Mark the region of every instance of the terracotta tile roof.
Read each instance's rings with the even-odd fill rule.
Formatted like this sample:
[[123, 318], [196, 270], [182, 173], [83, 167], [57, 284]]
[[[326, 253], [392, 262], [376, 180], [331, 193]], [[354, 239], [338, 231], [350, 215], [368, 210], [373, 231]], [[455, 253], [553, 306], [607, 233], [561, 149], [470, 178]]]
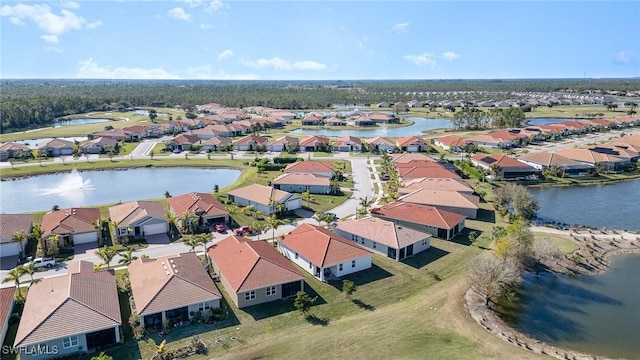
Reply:
[[464, 147], [466, 144], [465, 139], [456, 136], [452, 136], [448, 135], [448, 136], [439, 137], [434, 139], [433, 140], [438, 142], [447, 146], [453, 147], [455, 146], [460, 147]]
[[302, 146], [314, 146], [318, 143], [329, 144], [329, 138], [321, 136], [309, 136], [301, 141], [300, 144]]
[[499, 144], [503, 142], [503, 139], [496, 138], [489, 135], [484, 134], [480, 134], [472, 137], [466, 138], [465, 141], [467, 143], [480, 143]]
[[220, 298], [220, 293], [198, 256], [194, 253], [184, 253], [152, 259], [139, 259], [131, 263], [128, 268], [132, 292], [136, 309], [139, 315], [145, 315]]
[[246, 136], [235, 141], [234, 140], [234, 144], [239, 145], [261, 144], [263, 144], [267, 143], [268, 139], [264, 137], [252, 135], [248, 135]]
[[467, 217], [461, 214], [444, 210], [431, 206], [419, 204], [396, 202], [372, 209], [370, 213], [374, 216], [379, 216], [397, 220], [409, 222], [417, 224], [433, 226], [437, 228], [446, 229], [452, 229]]
[[375, 138], [365, 139], [364, 141], [371, 144], [378, 145], [384, 145], [391, 146], [391, 147], [395, 146], [395, 143], [389, 139], [384, 137], [373, 137]]
[[175, 214], [182, 214], [185, 212], [190, 212], [194, 214], [205, 216], [215, 216], [226, 215], [227, 213], [226, 207], [210, 194], [206, 193], [193, 192], [191, 193], [171, 197], [167, 199], [168, 204]]
[[298, 253], [305, 258], [310, 260], [314, 264], [321, 267], [331, 266], [362, 257], [371, 255], [371, 253], [363, 249], [341, 236], [324, 228], [309, 224], [302, 224], [286, 235], [280, 240], [280, 244]]
[[247, 186], [227, 192], [230, 195], [248, 200], [259, 204], [268, 205], [271, 198], [275, 199], [275, 201], [281, 202], [291, 197], [298, 197], [297, 195], [293, 195], [288, 192], [276, 189], [272, 187], [256, 184], [252, 184]]
[[556, 154], [578, 161], [585, 162], [593, 164], [604, 162], [625, 162], [622, 158], [617, 156], [606, 154], [596, 152], [589, 149], [571, 148], [556, 150]]
[[109, 130], [105, 130], [92, 133], [92, 135], [97, 136], [108, 137], [112, 138], [113, 137], [125, 138], [126, 137], [130, 134], [129, 132], [122, 129], [111, 129]]
[[181, 134], [169, 141], [170, 143], [179, 144], [195, 144], [199, 142], [200, 140], [201, 139], [196, 136], [185, 134]]
[[287, 283], [304, 279], [296, 267], [265, 240], [255, 242], [243, 237], [233, 236], [228, 236], [207, 249], [207, 253], [219, 271], [221, 276], [225, 279], [236, 293], [278, 284]]
[[270, 143], [271, 145], [275, 145], [282, 144], [287, 145], [289, 144], [296, 145], [299, 143], [299, 139], [294, 137], [288, 136], [283, 136], [279, 138]]
[[66, 140], [54, 138], [47, 141], [41, 142], [37, 144], [37, 148], [39, 149], [48, 148], [73, 148], [74, 144], [74, 142]]
[[297, 172], [332, 172], [334, 168], [334, 164], [330, 162], [314, 161], [307, 160], [305, 161], [300, 161], [288, 164], [284, 171], [288, 173]]
[[0, 214], [0, 242], [9, 242], [15, 233], [21, 231], [28, 235], [31, 231], [33, 224], [33, 214]]
[[505, 140], [514, 140], [526, 137], [526, 135], [522, 134], [515, 133], [507, 130], [497, 130], [499, 131], [495, 131], [485, 134], [494, 138]]
[[4, 329], [6, 324], [5, 321], [9, 321], [9, 312], [12, 308], [14, 303], [15, 290], [16, 290], [15, 286], [9, 286], [11, 287], [0, 288], [0, 329]]
[[0, 150], [3, 151], [15, 150], [30, 151], [29, 145], [18, 143], [11, 142], [7, 142], [5, 143], [0, 144]]
[[536, 153], [531, 153], [520, 155], [519, 159], [525, 160], [540, 165], [549, 167], [555, 165], [561, 166], [568, 165], [576, 165], [582, 163], [577, 161], [555, 153], [545, 152], [538, 152]]
[[431, 234], [397, 225], [390, 221], [383, 220], [375, 217], [366, 217], [368, 218], [343, 220], [336, 223], [336, 228], [345, 232], [359, 236], [393, 248], [399, 249], [405, 247], [423, 239], [430, 238]]
[[24, 307], [23, 315], [20, 322], [15, 341], [16, 346], [35, 344], [51, 340], [117, 326], [122, 324], [115, 276], [111, 272], [107, 271], [94, 272], [93, 263], [85, 261], [79, 261], [71, 266], [67, 275], [43, 279], [31, 285]]
[[120, 223], [120, 226], [125, 226], [146, 217], [151, 217], [167, 221], [166, 211], [164, 207], [161, 203], [153, 201], [133, 201], [109, 207], [110, 220]]
[[118, 141], [112, 138], [98, 137], [92, 140], [88, 141], [88, 142], [81, 145], [81, 148], [85, 148], [93, 146], [110, 146], [114, 147], [118, 142]]
[[436, 163], [430, 163], [433, 165], [425, 166], [423, 163], [422, 166], [401, 166], [397, 169], [399, 176], [403, 179], [428, 178], [441, 178], [460, 179], [461, 177], [455, 172], [446, 168], [440, 164]]
[[408, 137], [403, 137], [396, 140], [397, 145], [400, 146], [405, 146], [418, 144], [422, 145], [426, 144], [425, 140], [416, 136], [406, 136]]
[[333, 143], [334, 146], [337, 146], [345, 144], [362, 144], [362, 142], [360, 138], [352, 136], [347, 136], [340, 138]]
[[442, 191], [432, 190], [418, 189], [410, 193], [399, 198], [398, 201], [414, 203], [435, 206], [451, 207], [473, 209], [479, 209], [479, 198], [478, 196], [466, 193], [461, 193], [453, 191]]
[[417, 178], [405, 182], [404, 189], [408, 189], [410, 192], [416, 189], [447, 191], [453, 191], [469, 193], [473, 193], [474, 191], [468, 184], [461, 179], [449, 178]]
[[393, 154], [391, 155], [392, 159], [392, 163], [395, 164], [404, 163], [415, 160], [434, 160], [424, 154], [418, 153], [402, 153], [400, 154]]
[[190, 134], [197, 137], [202, 136], [218, 136], [218, 135], [226, 133], [227, 132], [220, 131], [215, 129], [213, 125], [208, 125], [203, 128], [199, 129], [194, 129], [190, 131]]
[[527, 169], [535, 172], [536, 169], [513, 158], [502, 154], [477, 154], [473, 156], [473, 160], [486, 167], [490, 167], [494, 165], [498, 166], [502, 169]]
[[227, 146], [225, 145], [232, 143], [232, 141], [230, 138], [221, 136], [217, 136], [212, 138], [211, 138], [202, 142], [201, 144], [204, 145]]
[[294, 172], [296, 173], [286, 173], [281, 175], [274, 179], [272, 183], [282, 185], [286, 184], [301, 185], [309, 185], [326, 186], [330, 186], [331, 181], [329, 177], [317, 175], [310, 173]]
[[96, 208], [67, 208], [45, 214], [42, 219], [41, 228], [43, 232], [43, 238], [53, 234], [58, 234], [60, 235], [72, 233], [85, 233], [94, 231], [97, 231], [93, 225], [100, 217], [100, 210]]

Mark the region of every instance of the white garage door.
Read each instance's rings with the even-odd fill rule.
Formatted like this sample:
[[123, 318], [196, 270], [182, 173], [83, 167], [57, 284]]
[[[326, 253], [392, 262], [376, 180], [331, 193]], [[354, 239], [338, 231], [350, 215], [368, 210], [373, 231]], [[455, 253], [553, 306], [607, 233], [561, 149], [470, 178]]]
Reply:
[[166, 233], [168, 231], [167, 228], [167, 224], [165, 223], [158, 223], [160, 224], [145, 225], [143, 229], [145, 235], [150, 235]]
[[92, 232], [90, 233], [78, 234], [74, 234], [73, 237], [74, 244], [80, 244], [93, 242], [97, 242], [97, 234], [96, 232]]
[[20, 244], [17, 242], [11, 242], [7, 243], [4, 243], [0, 245], [0, 257], [9, 256], [15, 256], [19, 254], [20, 250]]

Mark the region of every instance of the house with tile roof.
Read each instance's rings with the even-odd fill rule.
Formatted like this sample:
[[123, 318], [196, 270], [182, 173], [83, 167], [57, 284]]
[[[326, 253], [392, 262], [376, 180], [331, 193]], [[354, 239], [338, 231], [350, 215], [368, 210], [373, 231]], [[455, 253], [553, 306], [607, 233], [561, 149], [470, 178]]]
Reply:
[[399, 154], [392, 154], [391, 156], [392, 160], [391, 160], [394, 165], [410, 162], [415, 160], [422, 161], [426, 161], [437, 162], [434, 159], [422, 153], [401, 153]]
[[362, 149], [362, 141], [360, 138], [353, 136], [346, 136], [340, 138], [333, 143], [333, 150], [343, 152], [360, 152]]
[[301, 193], [308, 191], [312, 194], [329, 194], [333, 193], [335, 189], [331, 185], [331, 178], [325, 176], [317, 175], [313, 173], [293, 172], [295, 173], [286, 173], [279, 176], [272, 181], [272, 186], [277, 189], [294, 193]]
[[403, 195], [398, 198], [398, 202], [406, 202], [433, 206], [445, 210], [462, 214], [471, 219], [476, 219], [479, 207], [479, 196], [466, 193], [461, 193], [454, 191], [427, 190], [425, 189], [417, 189], [407, 194]]
[[383, 137], [376, 137], [372, 138], [366, 139], [364, 141], [369, 144], [369, 148], [370, 148], [372, 152], [386, 152], [395, 150], [395, 143], [390, 139]]
[[229, 223], [229, 217], [226, 207], [213, 196], [208, 193], [192, 192], [186, 194], [169, 197], [167, 201], [170, 213], [177, 217], [181, 217], [185, 212], [190, 213], [197, 217], [198, 226], [205, 226], [209, 228], [216, 224]]
[[412, 152], [423, 152], [428, 150], [428, 145], [425, 140], [419, 137], [415, 136], [406, 136], [408, 137], [403, 137], [396, 140], [396, 145], [401, 151]]
[[168, 233], [169, 229], [165, 207], [160, 202], [152, 201], [133, 201], [112, 206], [108, 209], [111, 222], [119, 224], [115, 230], [117, 236], [130, 236], [134, 237], [145, 236]]
[[434, 236], [446, 240], [450, 240], [464, 229], [466, 216], [462, 214], [437, 208], [437, 207], [419, 204], [399, 202], [394, 202], [371, 210], [371, 215], [381, 219], [391, 221], [397, 224], [415, 229], [416, 230], [429, 232]]
[[232, 143], [232, 141], [229, 137], [217, 136], [201, 142], [201, 149], [207, 152], [218, 151], [227, 151], [228, 145]]
[[328, 126], [344, 126], [346, 125], [346, 121], [344, 119], [334, 116], [332, 116], [324, 121], [324, 123]]
[[417, 230], [375, 217], [368, 217], [360, 219], [353, 219], [343, 220], [336, 222], [334, 230], [336, 233], [366, 249], [397, 261], [399, 261], [426, 250], [430, 247], [430, 239], [432, 235], [426, 232]]
[[268, 142], [268, 138], [254, 135], [248, 135], [233, 142], [233, 149], [239, 151], [252, 151], [256, 150], [260, 146], [266, 146], [267, 142]]
[[261, 211], [268, 215], [278, 212], [277, 203], [285, 204], [285, 211], [300, 209], [302, 206], [302, 200], [300, 196], [268, 186], [257, 184], [253, 184], [227, 192], [228, 200], [240, 206], [245, 206], [252, 205], [254, 210]]
[[45, 247], [57, 237], [59, 247], [67, 247], [76, 244], [81, 244], [97, 242], [99, 230], [95, 228], [95, 224], [101, 219], [100, 213], [100, 209], [94, 208], [68, 208], [50, 212], [44, 214], [41, 224], [43, 247]]
[[556, 151], [555, 153], [571, 159], [601, 167], [606, 170], [614, 172], [625, 171], [628, 169], [631, 162], [629, 158], [623, 158], [612, 154], [600, 153], [590, 149], [580, 148], [566, 148]]
[[166, 320], [170, 320], [173, 325], [189, 320], [196, 314], [220, 307], [221, 294], [199, 257], [194, 252], [189, 252], [152, 259], [141, 257], [127, 266], [135, 310], [140, 317], [141, 325], [146, 328], [157, 328], [162, 326]]
[[13, 309], [15, 304], [15, 298], [16, 286], [9, 286], [11, 287], [0, 288], [0, 343], [4, 344], [5, 336], [6, 336]]
[[31, 150], [28, 145], [12, 142], [7, 142], [5, 143], [0, 143], [0, 161], [8, 161], [8, 159], [29, 158], [33, 157], [32, 156]]
[[310, 114], [301, 119], [301, 125], [304, 126], [318, 126], [322, 124], [323, 122], [322, 116], [321, 116], [314, 114]]
[[[0, 257], [17, 256], [22, 252], [23, 252], [27, 244], [27, 239], [33, 228], [33, 214], [0, 214]], [[11, 241], [16, 232], [22, 232], [26, 235], [25, 239], [22, 243]]]
[[294, 137], [288, 136], [283, 136], [275, 140], [267, 143], [266, 147], [267, 151], [280, 152], [289, 150], [293, 151], [299, 147], [299, 139]]
[[37, 144], [37, 148], [38, 156], [46, 157], [69, 156], [73, 154], [74, 143], [71, 141], [60, 139], [54, 138]]
[[300, 151], [306, 152], [321, 151], [325, 151], [329, 149], [329, 138], [321, 136], [310, 136], [300, 141]]
[[294, 296], [299, 291], [304, 290], [304, 278], [296, 267], [281, 254], [266, 240], [257, 241], [237, 236], [228, 236], [208, 248], [207, 254], [211, 260], [212, 266], [232, 301], [238, 308], [242, 308], [265, 303]]
[[450, 151], [455, 153], [463, 151], [464, 146], [465, 147], [466, 143], [465, 139], [456, 136], [448, 135], [441, 137], [435, 138], [431, 140], [434, 145], [446, 150]]
[[460, 179], [461, 177], [454, 171], [437, 162], [429, 160], [415, 160], [408, 162], [395, 164], [395, 167], [398, 172], [398, 174], [403, 180], [407, 180], [419, 178], [443, 178]]
[[465, 144], [473, 144], [477, 146], [484, 147], [497, 148], [501, 148], [510, 147], [512, 144], [509, 140], [506, 144], [503, 139], [496, 138], [492, 136], [485, 134], [478, 134], [480, 135], [473, 136], [465, 139]]
[[79, 261], [71, 264], [67, 275], [45, 278], [38, 282], [31, 284], [24, 306], [14, 345], [20, 352], [20, 359], [48, 359], [81, 352], [91, 352], [97, 349], [122, 342], [120, 337], [122, 321], [115, 276], [109, 271], [95, 272], [93, 263], [86, 261]]
[[457, 178], [416, 178], [404, 182], [404, 186], [398, 191], [403, 190], [405, 194], [413, 191], [414, 190], [419, 189], [445, 191], [454, 191], [464, 193], [473, 194], [474, 190], [465, 182], [461, 179]]
[[285, 168], [284, 173], [294, 173], [298, 172], [307, 173], [312, 173], [316, 175], [321, 176], [332, 178], [335, 174], [333, 170], [335, 165], [331, 162], [306, 160], [304, 161], [300, 161], [288, 164]]
[[88, 139], [91, 140], [100, 137], [109, 138], [113, 139], [117, 141], [131, 141], [131, 133], [123, 129], [119, 129], [114, 129], [106, 130], [95, 132], [88, 134]]
[[308, 272], [321, 281], [326, 281], [353, 273], [371, 268], [371, 253], [343, 237], [325, 228], [305, 223], [297, 227], [278, 241], [278, 248], [283, 255], [304, 270]]
[[535, 168], [506, 155], [500, 154], [477, 154], [472, 157], [471, 161], [474, 165], [491, 172], [495, 167], [498, 171], [498, 173], [493, 175], [505, 180], [512, 180], [534, 178], [540, 175], [541, 171]]
[[111, 138], [98, 137], [82, 144], [80, 147], [81, 152], [85, 154], [102, 154], [107, 153], [110, 151], [115, 151], [118, 147], [118, 141]]
[[181, 134], [168, 141], [165, 146], [172, 151], [177, 149], [182, 151], [186, 151], [190, 150], [192, 146], [201, 144], [201, 139], [196, 136], [187, 134]]
[[521, 155], [516, 159], [519, 161], [542, 171], [542, 170], [556, 166], [561, 172], [567, 176], [585, 176], [593, 174], [595, 171], [594, 165], [574, 160], [555, 153], [545, 152], [538, 152], [536, 153], [530, 153]]

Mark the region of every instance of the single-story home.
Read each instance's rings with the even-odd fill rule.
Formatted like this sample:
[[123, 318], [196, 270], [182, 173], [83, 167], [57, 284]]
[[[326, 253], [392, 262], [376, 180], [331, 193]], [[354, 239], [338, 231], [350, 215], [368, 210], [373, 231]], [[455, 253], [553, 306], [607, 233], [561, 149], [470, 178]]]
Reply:
[[334, 164], [330, 162], [318, 161], [307, 160], [305, 161], [300, 161], [288, 164], [283, 172], [288, 173], [294, 173], [298, 172], [305, 173], [313, 173], [313, 174], [330, 178], [333, 178], [335, 174], [333, 170], [334, 168]]
[[[30, 235], [33, 228], [33, 214], [0, 214], [0, 257], [17, 256], [22, 252], [23, 252], [27, 244], [27, 237]], [[15, 234], [21, 232], [25, 234], [25, 239], [21, 242], [11, 241]]]
[[386, 152], [395, 150], [395, 143], [391, 140], [387, 138], [383, 137], [376, 137], [372, 138], [363, 140], [369, 144], [371, 151], [378, 152]]
[[406, 190], [405, 194], [417, 189], [445, 191], [454, 191], [464, 193], [473, 194], [474, 190], [463, 180], [458, 178], [418, 178], [405, 181], [402, 189]]
[[434, 190], [416, 189], [414, 191], [399, 197], [398, 201], [434, 206], [441, 209], [457, 213], [462, 214], [471, 219], [476, 219], [479, 206], [479, 197], [475, 195], [453, 191], [444, 191]]
[[398, 174], [404, 181], [418, 178], [441, 178], [460, 179], [461, 177], [454, 171], [437, 162], [416, 160], [405, 163], [401, 163], [395, 164]]
[[362, 149], [362, 142], [360, 138], [352, 136], [347, 136], [340, 138], [333, 143], [333, 150], [343, 152], [360, 152]]
[[217, 136], [201, 142], [202, 150], [207, 152], [218, 151], [222, 151], [227, 150], [228, 146], [232, 141], [229, 137]]
[[426, 231], [439, 238], [446, 240], [450, 240], [464, 229], [466, 216], [461, 214], [426, 205], [400, 202], [395, 202], [371, 210], [371, 215], [375, 217], [394, 222], [396, 224], [409, 227], [421, 231]]
[[58, 239], [58, 246], [65, 247], [72, 246], [78, 244], [97, 242], [99, 230], [95, 226], [101, 220], [100, 209], [96, 208], [70, 208], [49, 212], [43, 215], [41, 224], [43, 247], [45, 247], [54, 240], [57, 235]]
[[38, 155], [43, 157], [47, 157], [68, 156], [73, 154], [74, 143], [71, 141], [60, 139], [54, 138], [47, 141], [39, 143], [37, 146]]
[[267, 146], [267, 151], [278, 152], [297, 149], [299, 145], [299, 139], [289, 136], [283, 136], [273, 141], [266, 144], [266, 148]]
[[391, 156], [392, 160], [391, 160], [394, 165], [411, 162], [416, 160], [421, 161], [426, 161], [437, 162], [434, 159], [422, 153], [401, 153], [399, 154], [392, 154]]
[[289, 192], [298, 193], [302, 193], [306, 191], [313, 194], [330, 194], [335, 190], [331, 185], [331, 180], [329, 177], [318, 175], [311, 173], [293, 172], [295, 173], [286, 173], [281, 175], [272, 181], [272, 186], [277, 189]]
[[423, 152], [428, 150], [428, 145], [425, 140], [416, 136], [406, 136], [408, 137], [403, 137], [396, 140], [396, 145], [401, 151], [410, 152]]
[[100, 137], [109, 138], [113, 139], [117, 141], [131, 141], [131, 133], [123, 129], [117, 128], [119, 129], [113, 129], [100, 131], [88, 134], [88, 139], [91, 140]]
[[502, 179], [511, 180], [535, 177], [539, 176], [541, 171], [531, 166], [519, 161], [514, 158], [501, 154], [477, 154], [472, 157], [471, 162], [475, 165], [489, 171], [493, 171], [493, 168], [497, 167], [498, 173], [494, 175]]
[[466, 144], [465, 139], [456, 136], [448, 135], [446, 136], [440, 137], [432, 139], [432, 142], [434, 145], [446, 150], [456, 153], [462, 151]]
[[310, 136], [300, 141], [300, 151], [306, 152], [321, 151], [325, 151], [329, 150], [329, 138], [321, 136]]
[[234, 304], [239, 308], [265, 303], [294, 296], [299, 291], [304, 290], [304, 278], [296, 267], [286, 259], [266, 240], [258, 241], [236, 236], [228, 236], [208, 248], [207, 254], [211, 260], [213, 269], [219, 277], [221, 282]]
[[122, 319], [115, 276], [111, 271], [94, 272], [94, 264], [87, 261], [80, 261], [70, 264], [68, 274], [44, 279], [30, 285], [14, 344], [20, 351], [20, 359], [48, 359], [81, 352], [91, 352], [104, 347], [120, 343]]
[[169, 207], [169, 212], [178, 217], [185, 213], [190, 213], [195, 215], [198, 219], [198, 225], [202, 226], [206, 224], [209, 227], [216, 224], [227, 223], [230, 221], [226, 207], [213, 196], [208, 193], [193, 192], [185, 194], [171, 197], [166, 199]]
[[118, 140], [112, 139], [114, 138], [97, 137], [79, 146], [82, 153], [89, 154], [100, 154], [107, 153], [110, 151], [115, 151], [118, 147]]
[[541, 171], [544, 169], [550, 168], [556, 166], [560, 171], [568, 176], [583, 176], [592, 174], [596, 171], [594, 165], [587, 163], [574, 160], [555, 153], [545, 152], [539, 152], [535, 153], [531, 153], [520, 155], [516, 160], [533, 167]]
[[177, 149], [182, 151], [186, 151], [190, 150], [192, 146], [201, 144], [201, 139], [196, 136], [192, 135], [185, 134], [181, 134], [170, 140], [166, 143], [166, 147], [172, 150], [176, 150]]
[[509, 147], [513, 144], [510, 140], [504, 141], [504, 139], [495, 138], [489, 135], [483, 134], [478, 135], [474, 136], [464, 139], [466, 144], [473, 144], [480, 147], [501, 148], [505, 147]]
[[9, 286], [11, 287], [0, 288], [0, 343], [4, 343], [5, 338], [9, 325], [14, 305], [15, 305], [15, 298], [16, 286]]
[[115, 230], [117, 236], [143, 236], [168, 233], [169, 229], [165, 207], [160, 202], [150, 201], [133, 201], [112, 206], [108, 208], [111, 222], [118, 224]]
[[330, 126], [344, 126], [346, 125], [346, 121], [343, 119], [334, 116], [329, 118], [324, 121], [325, 125]]
[[335, 233], [322, 227], [304, 223], [299, 226], [278, 241], [279, 250], [284, 256], [321, 281], [326, 281], [346, 275], [371, 268], [371, 253], [354, 244], [350, 241]]
[[8, 142], [0, 144], [0, 161], [8, 161], [8, 159], [31, 158], [32, 156], [31, 150], [28, 145], [19, 143], [11, 142]]
[[608, 171], [618, 172], [619, 171], [624, 171], [629, 168], [631, 162], [629, 158], [622, 158], [614, 155], [601, 153], [589, 149], [579, 148], [568, 148], [564, 149], [560, 149], [554, 153], [574, 160], [591, 164], [595, 166], [597, 165]]
[[279, 190], [272, 187], [256, 184], [252, 184], [247, 186], [233, 190], [228, 192], [227, 196], [230, 201], [240, 206], [245, 206], [252, 205], [254, 210], [261, 211], [268, 215], [278, 212], [277, 203], [285, 204], [285, 211], [300, 209], [302, 206], [302, 199], [298, 196], [285, 191]]
[[399, 225], [389, 221], [374, 217], [366, 217], [368, 218], [343, 220], [337, 222], [334, 231], [338, 234], [348, 239], [369, 250], [390, 258], [394, 260], [399, 261], [430, 248], [430, 242], [431, 234], [404, 226]]
[[221, 294], [199, 257], [194, 252], [166, 256], [154, 259], [142, 257], [128, 265], [128, 269], [135, 310], [140, 317], [141, 325], [146, 328], [160, 328], [168, 319], [174, 324], [189, 320], [196, 314], [220, 307]]
[[266, 146], [267, 142], [268, 142], [268, 138], [254, 135], [248, 135], [233, 142], [233, 149], [237, 151], [252, 151], [256, 150], [258, 146]]

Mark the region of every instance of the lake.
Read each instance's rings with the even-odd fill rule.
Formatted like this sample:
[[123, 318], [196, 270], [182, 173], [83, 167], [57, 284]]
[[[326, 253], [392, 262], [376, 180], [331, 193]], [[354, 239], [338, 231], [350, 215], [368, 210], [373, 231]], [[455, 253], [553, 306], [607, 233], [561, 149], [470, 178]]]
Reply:
[[640, 357], [640, 286], [637, 278], [640, 273], [640, 255], [636, 254], [618, 255], [613, 259], [609, 268], [603, 273], [591, 276], [582, 275], [575, 277], [546, 273], [525, 275], [518, 304], [511, 308], [501, 308], [509, 315], [502, 317], [511, 325], [530, 336], [550, 344], [587, 353], [615, 358], [636, 359]]
[[565, 121], [576, 120], [580, 120], [582, 119], [577, 119], [557, 118], [529, 118], [528, 120], [528, 124], [531, 125], [539, 125], [556, 124], [561, 123]]
[[75, 125], [80, 125], [91, 124], [111, 122], [112, 120], [107, 119], [93, 118], [80, 118], [78, 119], [67, 119], [56, 121], [53, 126], [53, 127], [57, 127]]
[[[30, 148], [34, 149], [36, 148], [38, 144], [48, 141], [52, 140], [54, 138], [48, 137], [44, 138], [32, 139], [16, 141], [14, 142], [18, 143], [25, 144], [29, 146]], [[82, 142], [88, 140], [88, 137], [84, 136], [79, 136], [81, 137], [58, 137], [58, 139], [70, 141], [75, 142], [75, 141], [80, 142]]]
[[190, 192], [211, 192], [215, 184], [222, 188], [235, 182], [240, 174], [240, 170], [230, 169], [171, 168], [138, 168], [126, 170], [91, 171], [41, 175], [15, 180], [0, 182], [0, 211], [4, 213], [18, 213], [50, 210], [54, 204], [61, 208], [95, 206], [104, 204], [164, 197], [165, 190], [174, 196]]
[[379, 136], [384, 137], [402, 137], [414, 135], [422, 135], [426, 131], [451, 127], [451, 119], [430, 119], [415, 117], [407, 117], [406, 119], [414, 122], [414, 124], [409, 126], [401, 127], [388, 128], [382, 125], [377, 127], [369, 128], [365, 127], [359, 128], [351, 128], [347, 130], [333, 130], [325, 128], [323, 129], [297, 129], [290, 132], [296, 134], [315, 135], [332, 137], [355, 136], [366, 138], [370, 138]]
[[530, 193], [539, 201], [540, 209], [538, 215], [543, 221], [552, 221], [570, 224], [580, 224], [598, 228], [640, 230], [640, 179], [614, 183], [583, 186], [529, 188]]

